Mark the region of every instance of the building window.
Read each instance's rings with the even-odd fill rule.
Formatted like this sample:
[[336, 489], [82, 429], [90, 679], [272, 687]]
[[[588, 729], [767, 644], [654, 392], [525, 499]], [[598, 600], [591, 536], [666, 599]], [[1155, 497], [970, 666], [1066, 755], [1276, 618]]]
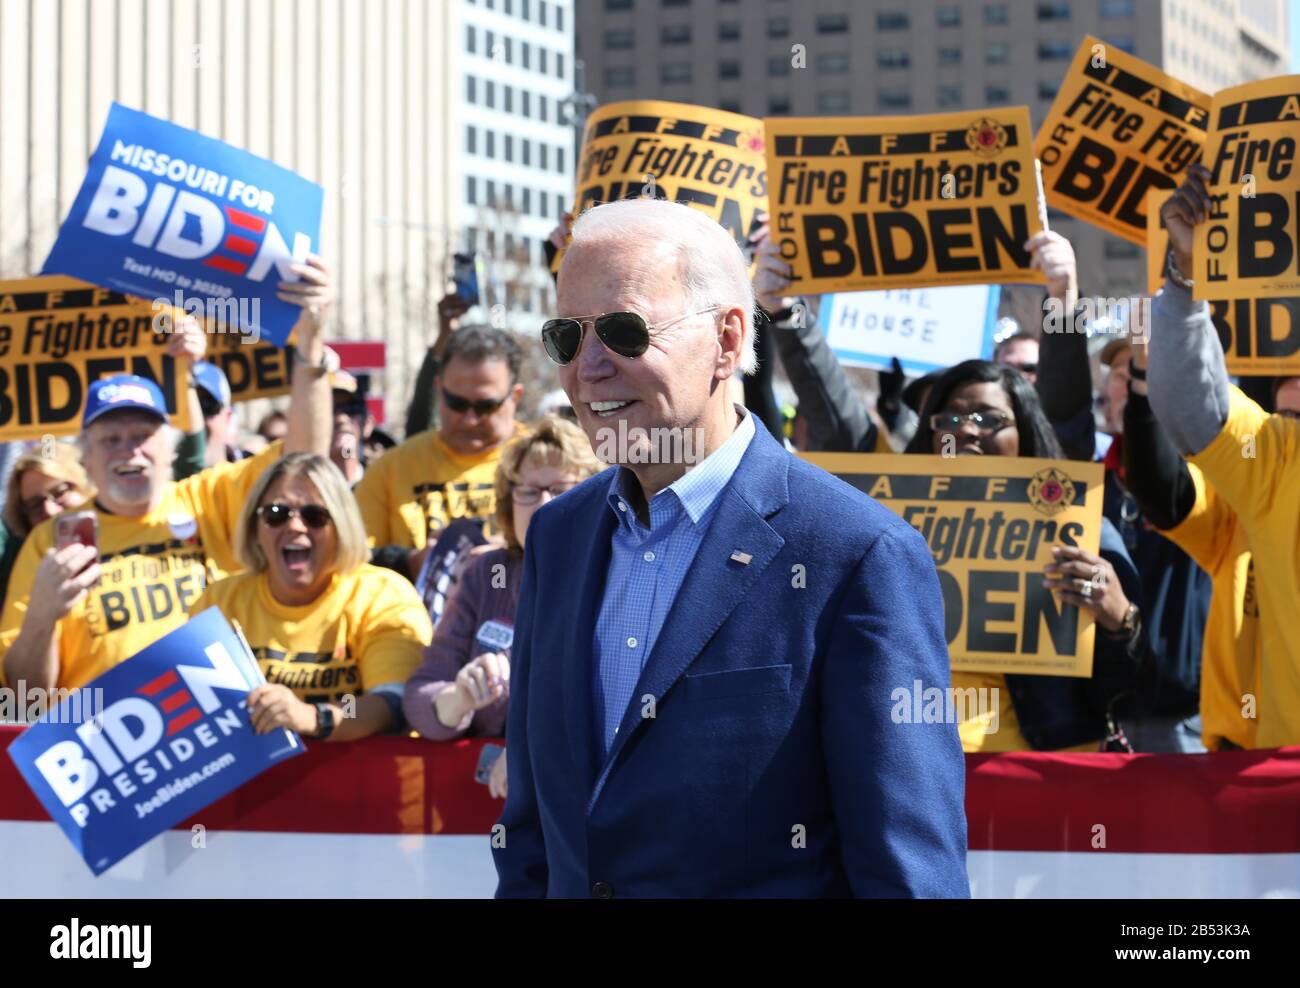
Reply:
[[491, 80], [485, 80], [485, 105], [489, 108], [495, 108], [495, 83]]
[[635, 35], [631, 29], [612, 29], [606, 31], [604, 37], [605, 48], [611, 50], [622, 50], [635, 48]]
[[1037, 6], [1037, 20], [1042, 21], [1065, 21], [1070, 19], [1070, 7], [1068, 2], [1040, 2]]
[[538, 94], [538, 117], [541, 122], [548, 122], [549, 108], [549, 99], [544, 95]]
[[530, 20], [530, 8], [531, 0], [521, 0], [521, 18], [526, 22]]
[[789, 76], [791, 73], [791, 65], [790, 58], [783, 56], [768, 59], [768, 73], [769, 77], [774, 77]]
[[724, 41], [739, 40], [741, 36], [740, 24], [737, 22], [723, 22], [718, 24], [718, 41]]
[[614, 87], [626, 87], [635, 85], [635, 67], [612, 67], [605, 70], [605, 81], [607, 86]]
[[1038, 60], [1043, 61], [1056, 61], [1069, 60], [1073, 55], [1073, 45], [1069, 42], [1046, 41], [1038, 43]]
[[545, 170], [549, 170], [549, 145], [544, 142], [538, 142], [539, 154], [539, 164], [541, 169]]
[[818, 16], [816, 20], [816, 29], [818, 34], [830, 34], [847, 33], [849, 29], [849, 23], [847, 14], [827, 14]]
[[557, 4], [555, 8], [555, 24], [556, 30], [562, 32], [565, 30], [564, 25], [564, 9]]
[[468, 154], [477, 154], [477, 129], [473, 126], [466, 126], [465, 149]]
[[817, 101], [818, 111], [822, 113], [831, 113], [844, 112], [849, 109], [849, 92], [841, 90], [818, 93]]
[[741, 74], [739, 61], [729, 60], [727, 61], [722, 61], [718, 63], [718, 73], [720, 79], [739, 79]]
[[531, 46], [526, 42], [521, 42], [521, 66], [526, 70], [531, 68]]
[[466, 200], [469, 205], [477, 205], [477, 184], [475, 176], [466, 176]]
[[679, 62], [663, 64], [661, 68], [661, 82], [666, 83], [681, 83], [690, 82], [692, 77], [691, 63]]
[[675, 25], [666, 25], [661, 28], [661, 43], [668, 45], [689, 43], [691, 39], [691, 26], [687, 24], [677, 24]]
[[513, 41], [511, 37], [505, 36], [503, 40], [504, 44], [504, 54], [506, 64], [513, 64]]
[[907, 13], [899, 11], [877, 13], [876, 26], [878, 31], [898, 30], [910, 28], [910, 19]]
[[[877, 52], [877, 61], [878, 67], [883, 69], [900, 68], [907, 68], [910, 64], [910, 56], [907, 50], [901, 49], [886, 49]], [[845, 56], [846, 67], [847, 71], [847, 56]]]
[[504, 14], [507, 16], [513, 16], [513, 0], [504, 0]]
[[465, 77], [465, 85], [466, 101], [471, 104], [477, 103], [477, 89], [476, 78], [470, 74]]
[[526, 118], [531, 118], [531, 93], [526, 90], [520, 90], [521, 100], [521, 107], [522, 115]]
[[490, 159], [495, 159], [495, 132], [491, 130], [485, 130], [485, 156]]
[[477, 50], [476, 43], [477, 33], [474, 25], [466, 25], [466, 49], [468, 53], [475, 54]]
[[565, 151], [563, 147], [556, 146], [556, 170], [562, 174], [565, 170]]
[[791, 109], [791, 104], [789, 96], [769, 96], [768, 109], [769, 115], [779, 115], [788, 114]]
[[539, 46], [538, 52], [539, 56], [539, 71], [543, 74], [549, 74], [549, 49]]
[[495, 56], [496, 37], [493, 31], [488, 30], [484, 32], [485, 41], [484, 54], [490, 58]]
[[503, 106], [504, 112], [513, 113], [513, 88], [507, 85], [503, 87]]
[[539, 22], [540, 26], [545, 27], [547, 26], [547, 5], [546, 0], [539, 0]]
[[955, 66], [961, 63], [961, 48], [938, 48], [937, 62], [941, 66]]
[[939, 28], [949, 28], [960, 27], [961, 23], [961, 12], [959, 7], [954, 6], [939, 7], [936, 11], [936, 23]]
[[817, 72], [826, 75], [846, 74], [849, 69], [849, 57], [847, 53], [828, 53], [817, 56]]
[[526, 215], [531, 213], [531, 189], [526, 187], [521, 190], [521, 211]]
[[495, 183], [492, 179], [485, 182], [485, 198], [486, 204], [490, 207], [495, 207], [496, 203], [496, 192]]
[[985, 95], [985, 101], [991, 104], [1009, 102], [1010, 98], [1009, 90], [1005, 86], [996, 84], [991, 84], [986, 86]]
[[662, 0], [662, 6], [667, 7], [678, 7], [689, 6], [689, 0]]
[[555, 52], [556, 74], [557, 78], [563, 80], [565, 77], [565, 55], [561, 52]]
[[1111, 237], [1105, 238], [1104, 255], [1107, 260], [1129, 260], [1138, 257], [1139, 253], [1138, 246], [1122, 239]]
[[937, 104], [941, 107], [953, 107], [960, 106], [962, 99], [960, 89], [956, 87], [946, 86], [938, 88], [937, 95]]
[[1101, 0], [1100, 7], [1100, 16], [1107, 19], [1116, 18], [1130, 18], [1134, 16], [1135, 10], [1134, 0]]
[[1006, 4], [989, 4], [984, 7], [984, 20], [986, 25], [1005, 25], [1009, 23], [1008, 10]]
[[1038, 85], [1038, 98], [1041, 100], [1051, 100], [1055, 98], [1060, 88], [1058, 82], [1040, 82]]
[[994, 42], [986, 44], [985, 57], [985, 63], [988, 65], [996, 65], [1007, 64], [1009, 60], [1009, 45], [998, 42]]
[[618, 11], [633, 10], [634, 0], [604, 0], [604, 9], [607, 11]]
[[521, 163], [525, 166], [531, 166], [531, 142], [527, 139], [521, 139]]
[[508, 134], [503, 136], [504, 148], [504, 161], [513, 163], [514, 157], [513, 135]]
[[789, 17], [769, 17], [767, 20], [767, 36], [770, 38], [784, 38], [789, 36], [790, 26]]
[[883, 109], [910, 109], [911, 99], [909, 91], [904, 89], [881, 89], [878, 94], [878, 106]]
[[1124, 36], [1109, 36], [1106, 39], [1109, 44], [1129, 54], [1135, 54], [1135, 45], [1132, 37]]
[[721, 100], [718, 108], [727, 112], [736, 113], [740, 113], [740, 106], [737, 100]]

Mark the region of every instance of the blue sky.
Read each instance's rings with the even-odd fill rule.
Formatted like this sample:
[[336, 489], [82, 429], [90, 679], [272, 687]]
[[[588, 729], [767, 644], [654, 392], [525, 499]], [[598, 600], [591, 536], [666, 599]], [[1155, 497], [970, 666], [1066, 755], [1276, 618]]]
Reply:
[[1290, 37], [1291, 69], [1293, 73], [1300, 72], [1300, 0], [1288, 0], [1288, 16]]

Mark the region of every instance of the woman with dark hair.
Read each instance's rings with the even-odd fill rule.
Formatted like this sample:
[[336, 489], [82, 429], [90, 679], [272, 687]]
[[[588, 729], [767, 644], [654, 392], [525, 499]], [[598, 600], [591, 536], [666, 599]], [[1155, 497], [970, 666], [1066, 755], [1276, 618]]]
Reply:
[[[1057, 750], [1061, 749], [1096, 750], [1101, 742], [1115, 739], [1115, 703], [1134, 687], [1147, 647], [1139, 612], [1140, 580], [1118, 531], [1103, 518], [1099, 556], [1065, 544], [1053, 549], [1056, 561], [1045, 568], [1044, 587], [1051, 587], [1058, 600], [1089, 610], [1097, 621], [1092, 678], [953, 672], [953, 689], [998, 689], [999, 709], [969, 718], [958, 726], [965, 751]], [[1059, 459], [1062, 449], [1031, 384], [1015, 369], [979, 360], [968, 360], [949, 369], [933, 384], [908, 452], [948, 456], [983, 455]]]

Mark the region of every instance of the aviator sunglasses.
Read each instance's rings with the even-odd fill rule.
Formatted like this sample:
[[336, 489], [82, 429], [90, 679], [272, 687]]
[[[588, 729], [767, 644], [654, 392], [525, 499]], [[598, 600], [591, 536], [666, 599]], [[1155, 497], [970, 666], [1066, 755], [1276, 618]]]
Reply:
[[558, 365], [567, 365], [575, 359], [581, 346], [583, 334], [587, 325], [591, 325], [603, 345], [611, 351], [624, 357], [637, 358], [647, 351], [652, 330], [657, 332], [693, 316], [715, 311], [723, 307], [715, 304], [707, 308], [685, 314], [663, 323], [652, 326], [639, 313], [627, 311], [614, 312], [575, 318], [560, 318], [548, 320], [543, 326], [541, 332], [542, 341], [549, 357]]
[[331, 521], [331, 517], [327, 509], [320, 505], [310, 504], [299, 507], [278, 503], [273, 503], [257, 508], [257, 514], [268, 527], [277, 528], [285, 524], [294, 516], [299, 516], [309, 529], [321, 529]]

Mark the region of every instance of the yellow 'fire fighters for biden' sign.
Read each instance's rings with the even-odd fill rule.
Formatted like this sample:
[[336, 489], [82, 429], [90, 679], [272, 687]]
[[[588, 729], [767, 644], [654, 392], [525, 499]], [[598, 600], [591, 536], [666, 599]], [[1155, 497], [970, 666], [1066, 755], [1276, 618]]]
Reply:
[[1043, 281], [1022, 245], [1040, 230], [1028, 108], [1014, 107], [930, 116], [766, 119], [768, 163], [771, 186], [772, 238], [794, 271], [792, 291], [809, 294], [884, 288]]
[[756, 212], [767, 209], [767, 183], [762, 120], [704, 107], [661, 101], [628, 101], [601, 106], [588, 118], [577, 173], [576, 199], [579, 211], [602, 202], [649, 196], [683, 202], [714, 217], [743, 247], [753, 224]]
[[1038, 133], [1035, 148], [1042, 163], [1046, 199], [1052, 207], [1085, 220], [1143, 247], [1146, 242], [1144, 203], [1150, 189], [1175, 189], [1187, 167], [1202, 155], [1211, 97], [1091, 35], [1084, 39], [1066, 75], [1049, 114]]
[[858, 454], [806, 454], [804, 458], [865, 492], [901, 516], [927, 539], [938, 569], [952, 669], [962, 671], [1089, 677], [1092, 669], [1094, 623], [1091, 614], [1059, 602], [1043, 584], [1045, 564], [1053, 562], [1053, 545], [1073, 545], [1095, 554], [1099, 549], [1104, 469], [1098, 464], [1025, 458]]
[[1221, 90], [1213, 98], [1205, 161], [1211, 173], [1209, 193], [1214, 203], [1207, 221], [1196, 227], [1193, 257], [1195, 270], [1193, 296], [1197, 299], [1279, 298], [1300, 295], [1300, 173], [1296, 161], [1297, 139], [1300, 135], [1300, 76], [1285, 76]]

